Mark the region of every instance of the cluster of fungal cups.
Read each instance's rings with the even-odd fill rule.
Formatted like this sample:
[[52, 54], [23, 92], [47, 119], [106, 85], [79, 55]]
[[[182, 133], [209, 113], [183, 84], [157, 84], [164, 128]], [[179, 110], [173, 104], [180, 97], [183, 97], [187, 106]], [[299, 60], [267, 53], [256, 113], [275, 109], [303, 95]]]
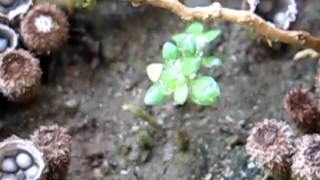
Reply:
[[244, 3], [244, 9], [248, 10], [257, 14], [274, 25], [275, 26], [282, 29], [287, 29], [289, 28], [291, 23], [293, 23], [296, 19], [298, 12], [298, 6], [296, 0], [245, 0]]
[[[41, 76], [42, 73], [39, 60], [33, 54], [37, 55], [42, 54], [46, 55], [59, 50], [67, 40], [68, 36], [68, 21], [64, 12], [55, 5], [47, 3], [33, 4], [33, 0], [0, 0], [0, 28], [0, 92], [11, 101], [18, 102], [29, 100], [37, 91], [40, 86]], [[20, 36], [23, 43], [22, 44], [18, 44]], [[22, 49], [23, 46], [27, 49]]]
[[71, 139], [69, 135], [67, 135], [65, 129], [54, 125], [55, 126], [41, 127], [35, 131], [29, 140], [20, 138], [16, 136], [12, 136], [0, 143], [0, 180], [61, 180], [65, 179], [70, 162], [71, 144]]
[[252, 130], [247, 140], [246, 149], [252, 160], [255, 161], [257, 165], [271, 171], [274, 176], [280, 177], [283, 179], [288, 179], [292, 178], [304, 180], [313, 180], [320, 179], [320, 122], [320, 112], [317, 106], [314, 95], [305, 89], [294, 89], [287, 94], [284, 101], [284, 107], [287, 115], [295, 128], [293, 128], [285, 122], [272, 119], [266, 119], [262, 122], [256, 124], [256, 125]]

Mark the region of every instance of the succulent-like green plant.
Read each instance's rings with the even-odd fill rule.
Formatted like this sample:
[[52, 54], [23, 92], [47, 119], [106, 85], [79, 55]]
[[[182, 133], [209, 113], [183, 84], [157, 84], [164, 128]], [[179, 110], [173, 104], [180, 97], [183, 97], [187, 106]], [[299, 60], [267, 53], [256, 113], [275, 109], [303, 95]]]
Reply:
[[157, 105], [162, 103], [166, 100], [168, 96], [173, 95], [174, 100], [176, 105], [183, 105], [187, 100], [189, 96], [193, 102], [199, 105], [208, 106], [216, 104], [220, 95], [220, 88], [219, 86], [213, 77], [200, 75], [199, 70], [203, 67], [210, 67], [222, 65], [221, 59], [215, 56], [204, 56], [204, 47], [209, 43], [217, 38], [222, 32], [218, 29], [213, 29], [208, 31], [204, 31], [204, 25], [199, 22], [194, 22], [186, 28], [184, 32], [172, 36], [173, 42], [166, 42], [163, 46], [162, 52], [163, 64], [152, 64], [147, 67], [147, 73], [149, 77], [154, 83], [147, 91], [143, 102], [147, 105]]

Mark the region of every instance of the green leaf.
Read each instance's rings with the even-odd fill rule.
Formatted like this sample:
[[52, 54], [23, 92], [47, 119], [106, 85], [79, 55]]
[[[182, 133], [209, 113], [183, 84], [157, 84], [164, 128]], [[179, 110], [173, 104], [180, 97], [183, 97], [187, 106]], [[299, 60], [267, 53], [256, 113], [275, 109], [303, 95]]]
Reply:
[[185, 57], [187, 58], [183, 59], [182, 64], [182, 71], [184, 75], [191, 78], [195, 77], [196, 73], [197, 73], [201, 66], [201, 57]]
[[222, 34], [222, 30], [218, 29], [213, 29], [215, 30], [210, 30], [204, 33], [203, 35], [206, 39], [208, 43], [214, 40], [219, 36]]
[[215, 30], [211, 30], [206, 32], [199, 36], [197, 36], [196, 40], [196, 44], [199, 50], [200, 49], [204, 48], [204, 46], [212, 41], [218, 37], [222, 32], [222, 31], [218, 29], [213, 29]]
[[197, 50], [196, 44], [196, 40], [194, 36], [190, 35], [188, 35], [183, 42], [183, 43], [181, 48], [184, 55], [184, 56], [189, 57], [191, 57], [195, 55]]
[[194, 34], [198, 34], [202, 33], [204, 29], [204, 25], [200, 22], [193, 22], [193, 23], [189, 25], [186, 29], [186, 32], [189, 33]]
[[156, 82], [160, 79], [161, 75], [164, 65], [161, 63], [151, 63], [153, 64], [149, 64], [146, 68], [146, 72], [148, 77], [151, 81], [155, 83]]
[[187, 36], [187, 34], [185, 33], [179, 33], [181, 34], [177, 34], [172, 36], [172, 40], [179, 46], [181, 45]]
[[179, 105], [183, 105], [186, 101], [188, 96], [188, 87], [186, 83], [176, 88], [176, 90], [174, 92], [174, 99], [175, 103]]
[[220, 97], [220, 88], [216, 81], [211, 77], [207, 76], [202, 76], [204, 77], [201, 77], [192, 82], [192, 101], [200, 105], [207, 106], [213, 105], [217, 102], [219, 97]]
[[168, 97], [168, 92], [164, 86], [159, 83], [155, 83], [150, 87], [149, 88], [146, 93], [144, 100], [144, 103], [147, 105], [157, 105], [163, 103], [166, 99], [167, 95]]
[[96, 0], [85, 0], [81, 2], [82, 4], [81, 3], [81, 8], [87, 10], [93, 10], [96, 6], [97, 3]]
[[160, 80], [164, 85], [166, 88], [172, 91], [174, 91], [176, 88], [177, 87], [186, 82], [186, 80], [183, 74], [182, 73], [180, 61], [177, 61], [174, 65], [166, 66], [163, 70], [161, 75]]
[[180, 56], [181, 55], [179, 50], [178, 49], [176, 45], [170, 42], [166, 42], [163, 46], [162, 52], [162, 56], [164, 60], [165, 63], [169, 62], [169, 61], [178, 59]]
[[205, 67], [209, 68], [215, 66], [221, 66], [222, 64], [222, 60], [219, 58], [215, 56], [211, 56], [204, 58], [202, 61], [202, 65]]

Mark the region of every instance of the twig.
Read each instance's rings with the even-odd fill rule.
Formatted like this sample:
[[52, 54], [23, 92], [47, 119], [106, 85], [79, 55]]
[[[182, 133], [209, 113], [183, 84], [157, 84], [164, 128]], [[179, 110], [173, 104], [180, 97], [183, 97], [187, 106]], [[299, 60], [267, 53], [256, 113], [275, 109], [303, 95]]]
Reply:
[[131, 112], [131, 113], [140, 118], [146, 122], [151, 126], [158, 132], [161, 134], [165, 133], [164, 132], [161, 125], [158, 123], [156, 119], [144, 110], [141, 107], [130, 104], [125, 104], [121, 106], [123, 110]]
[[142, 4], [148, 4], [157, 7], [167, 9], [178, 15], [181, 18], [186, 21], [199, 20], [203, 21], [208, 20], [215, 20], [219, 19], [224, 20], [228, 22], [247, 25], [252, 27], [260, 34], [265, 37], [268, 41], [279, 42], [295, 45], [300, 45], [306, 48], [311, 48], [319, 52], [320, 52], [320, 38], [310, 35], [310, 33], [303, 31], [295, 31], [283, 30], [275, 27], [270, 23], [266, 21], [257, 15], [251, 12], [243, 10], [237, 10], [223, 7], [219, 2], [215, 2], [208, 6], [204, 7], [190, 7], [186, 6], [177, 0], [129, 0], [134, 6], [138, 6]]
[[300, 51], [299, 51], [295, 54], [293, 60], [294, 58], [294, 61], [300, 60], [304, 58], [306, 58], [319, 59], [320, 55], [320, 53], [312, 49], [305, 49]]

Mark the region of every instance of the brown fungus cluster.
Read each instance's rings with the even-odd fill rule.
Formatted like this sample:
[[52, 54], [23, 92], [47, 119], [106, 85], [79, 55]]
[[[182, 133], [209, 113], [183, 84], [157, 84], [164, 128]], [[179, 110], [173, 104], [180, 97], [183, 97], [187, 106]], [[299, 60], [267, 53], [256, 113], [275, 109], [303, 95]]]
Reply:
[[262, 122], [256, 124], [249, 136], [247, 140], [246, 149], [252, 160], [256, 162], [259, 166], [271, 171], [275, 175], [279, 176], [283, 179], [288, 179], [292, 178], [300, 180], [315, 180], [320, 179], [320, 140], [319, 127], [320, 115], [314, 95], [306, 89], [294, 89], [287, 94], [284, 100], [284, 108], [290, 120], [300, 133], [293, 131], [290, 126], [283, 122], [272, 119], [267, 119]]
[[[64, 12], [55, 5], [47, 3], [41, 3], [33, 6], [32, 0], [7, 0], [3, 1], [0, 1], [0, 18], [2, 23], [0, 23], [0, 91], [9, 101], [16, 102], [23, 102], [29, 100], [35, 95], [39, 88], [41, 83], [41, 77], [42, 73], [39, 60], [34, 56], [33, 51], [37, 54], [48, 54], [59, 50], [67, 40], [68, 36], [68, 21]], [[28, 48], [28, 50], [18, 49], [19, 45], [19, 37], [22, 37], [23, 44]]]

